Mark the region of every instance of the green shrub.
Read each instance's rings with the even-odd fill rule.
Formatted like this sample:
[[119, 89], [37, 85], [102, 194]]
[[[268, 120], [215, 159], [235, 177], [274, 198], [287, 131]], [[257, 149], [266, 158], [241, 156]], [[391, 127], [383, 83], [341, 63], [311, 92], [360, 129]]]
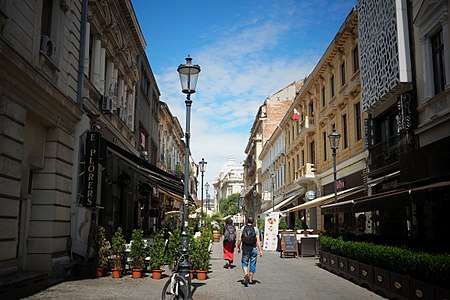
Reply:
[[432, 254], [428, 253], [411, 251], [410, 249], [392, 246], [378, 245], [372, 243], [364, 242], [344, 241], [341, 237], [335, 238], [328, 236], [320, 235], [319, 238], [320, 249], [324, 251], [329, 252], [368, 264], [369, 264], [401, 274], [415, 274], [414, 277], [421, 280], [443, 286], [447, 285], [450, 280], [450, 254]]

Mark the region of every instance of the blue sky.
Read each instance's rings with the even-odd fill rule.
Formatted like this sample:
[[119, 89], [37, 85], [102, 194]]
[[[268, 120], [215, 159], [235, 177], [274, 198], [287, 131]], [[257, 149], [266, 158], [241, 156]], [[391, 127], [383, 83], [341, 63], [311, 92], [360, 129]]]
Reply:
[[178, 65], [184, 62], [188, 53], [193, 59], [193, 63], [200, 65], [201, 69], [196, 92], [191, 98], [193, 102], [191, 114], [191, 150], [194, 161], [199, 162], [203, 157], [207, 162], [204, 181], [212, 184], [229, 157], [233, 156], [239, 163], [245, 159], [245, 148], [248, 142], [250, 131], [258, 109], [266, 97], [278, 91], [291, 83], [302, 79], [312, 71], [356, 2], [356, 0], [196, 0], [189, 1], [172, 0], [131, 0], [147, 45], [146, 52], [161, 93], [160, 100], [167, 103], [173, 115], [177, 116], [184, 129], [185, 125], [185, 96], [181, 91], [177, 70]]

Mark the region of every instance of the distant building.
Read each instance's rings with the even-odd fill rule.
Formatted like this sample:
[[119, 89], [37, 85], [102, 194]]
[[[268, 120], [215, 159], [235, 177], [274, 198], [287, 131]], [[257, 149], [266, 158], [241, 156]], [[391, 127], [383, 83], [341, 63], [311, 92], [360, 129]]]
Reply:
[[[246, 158], [244, 162], [244, 188], [241, 194], [246, 213], [255, 216], [261, 213], [261, 201], [264, 191], [262, 185], [263, 181], [261, 177], [262, 161], [260, 157], [263, 147], [278, 127], [280, 122], [286, 114], [294, 99], [297, 92], [303, 84], [303, 81], [295, 82], [295, 81], [272, 95], [266, 98], [263, 103], [259, 108], [250, 132], [250, 136], [245, 150]], [[271, 153], [271, 155], [280, 155], [280, 147], [277, 153]], [[285, 174], [277, 171], [276, 174]], [[280, 177], [279, 180], [285, 180]]]
[[227, 161], [216, 178], [216, 180], [213, 184], [214, 188], [214, 198], [210, 206], [211, 209], [217, 211], [219, 210], [218, 205], [220, 199], [225, 198], [235, 193], [239, 193], [243, 190], [244, 186], [243, 176], [244, 170], [242, 164], [237, 163], [233, 157], [229, 157]]

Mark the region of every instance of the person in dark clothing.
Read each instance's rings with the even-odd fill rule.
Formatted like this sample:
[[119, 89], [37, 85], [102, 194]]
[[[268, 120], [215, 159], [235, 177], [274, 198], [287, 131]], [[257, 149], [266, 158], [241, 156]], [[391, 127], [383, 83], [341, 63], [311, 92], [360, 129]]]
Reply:
[[254, 224], [254, 217], [248, 217], [247, 220], [246, 225], [242, 227], [239, 236], [237, 246], [239, 254], [242, 246], [242, 257], [241, 261], [242, 267], [244, 274], [244, 285], [253, 284], [253, 277], [256, 270], [256, 265], [258, 253], [261, 258], [262, 256], [262, 249], [261, 242], [259, 236], [259, 232], [258, 228]]
[[224, 267], [230, 269], [232, 265], [234, 258], [234, 249], [236, 246], [236, 230], [234, 226], [231, 218], [227, 218], [225, 224], [224, 229], [223, 250], [223, 258], [225, 259], [226, 263]]

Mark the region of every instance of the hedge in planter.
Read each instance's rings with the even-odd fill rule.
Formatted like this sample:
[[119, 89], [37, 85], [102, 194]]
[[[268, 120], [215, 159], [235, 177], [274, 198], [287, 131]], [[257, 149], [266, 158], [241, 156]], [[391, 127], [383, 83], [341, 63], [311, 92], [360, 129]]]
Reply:
[[321, 250], [329, 252], [381, 268], [383, 268], [401, 274], [415, 274], [415, 278], [444, 287], [450, 282], [450, 254], [433, 254], [421, 252], [415, 252], [405, 248], [401, 248], [392, 246], [378, 245], [372, 243], [362, 242], [344, 241], [342, 237], [334, 238], [329, 236], [321, 235], [319, 239]]

